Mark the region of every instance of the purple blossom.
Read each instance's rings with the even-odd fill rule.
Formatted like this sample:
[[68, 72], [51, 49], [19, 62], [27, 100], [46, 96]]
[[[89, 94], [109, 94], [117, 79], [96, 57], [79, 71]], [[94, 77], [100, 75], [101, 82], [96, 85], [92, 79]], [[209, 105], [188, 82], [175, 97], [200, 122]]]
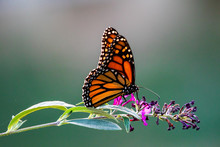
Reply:
[[[133, 94], [131, 94], [131, 98], [122, 104], [123, 101], [122, 96], [120, 96], [114, 99], [113, 105], [121, 105], [121, 103], [123, 107], [124, 106], [129, 103], [129, 102], [134, 101], [136, 100]], [[128, 97], [130, 95], [125, 95], [124, 98]]]
[[130, 125], [130, 131], [131, 133], [134, 129], [135, 128]]
[[148, 114], [152, 111], [146, 107], [144, 109], [140, 111], [142, 118], [143, 123], [146, 127], [148, 125], [146, 121], [147, 119], [148, 118], [144, 115], [147, 114]]
[[[131, 94], [131, 98], [121, 105], [124, 106], [129, 103], [129, 102], [134, 101], [136, 100], [133, 94]], [[130, 95], [126, 95], [125, 98], [129, 96]]]
[[143, 123], [146, 127], [148, 125], [146, 121], [147, 119], [146, 114], [149, 114], [151, 111], [151, 107], [149, 107], [149, 105], [145, 102], [146, 103], [142, 104], [143, 103], [143, 101], [139, 101], [141, 102], [139, 103], [143, 105], [141, 105], [142, 110], [138, 113], [141, 114]]
[[[129, 121], [140, 121], [140, 120], [144, 123], [142, 124], [146, 126], [148, 125], [147, 121], [149, 116], [155, 117], [157, 118], [156, 122], [158, 126], [159, 124], [159, 120], [166, 121], [168, 124], [168, 130], [174, 129], [176, 127], [169, 121], [172, 120], [182, 123], [183, 127], [183, 129], [187, 129], [192, 128], [198, 130], [200, 129], [197, 125], [200, 121], [196, 115], [193, 113], [196, 112], [197, 108], [196, 106], [192, 106], [196, 102], [192, 101], [188, 103], [187, 103], [180, 108], [179, 104], [175, 104], [175, 100], [171, 100], [169, 104], [165, 103], [161, 108], [157, 101], [152, 101], [148, 103], [147, 102], [145, 97], [144, 97], [140, 100], [136, 100], [133, 93], [132, 95], [131, 93], [131, 98], [123, 103], [122, 95], [114, 99], [114, 101], [113, 105], [120, 105], [123, 107], [129, 103], [131, 102], [131, 107], [135, 108], [136, 112], [141, 118], [142, 119], [138, 119], [134, 117]], [[134, 129], [131, 125], [130, 127], [130, 131], [133, 131]], [[130, 95], [125, 95], [124, 98], [128, 97]]]
[[[121, 96], [118, 97], [114, 99], [114, 101], [113, 105], [121, 105], [121, 103], [123, 107], [124, 106], [131, 102], [136, 102], [136, 103], [141, 110], [139, 112], [140, 115], [144, 125], [146, 126], [148, 125], [146, 121], [147, 119], [147, 117], [145, 115], [150, 113], [151, 111], [151, 106], [146, 102], [146, 98], [144, 96], [143, 99], [140, 101], [136, 100], [136, 99], [133, 94], [131, 94], [131, 98], [122, 104], [122, 100], [123, 101]], [[135, 107], [135, 105], [136, 104], [132, 103], [132, 107]], [[125, 98], [129, 96], [130, 95], [127, 95], [123, 97], [125, 97]]]
[[120, 97], [115, 98], [113, 104], [114, 105], [121, 105], [122, 101], [123, 103], [122, 96], [118, 96]]

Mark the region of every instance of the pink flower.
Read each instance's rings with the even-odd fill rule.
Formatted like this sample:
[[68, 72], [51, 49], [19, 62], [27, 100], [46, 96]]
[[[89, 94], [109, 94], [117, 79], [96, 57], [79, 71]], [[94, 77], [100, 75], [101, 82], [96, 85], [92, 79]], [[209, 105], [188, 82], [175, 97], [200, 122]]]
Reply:
[[[133, 94], [131, 94], [131, 98], [122, 104], [123, 101], [122, 96], [120, 96], [114, 99], [113, 105], [121, 105], [121, 103], [123, 107], [124, 106], [129, 103], [132, 102], [136, 102], [136, 103], [139, 107], [142, 110], [139, 113], [140, 116], [141, 114], [141, 120], [142, 120], [144, 125], [146, 126], [148, 125], [146, 121], [147, 119], [147, 117], [145, 115], [150, 113], [151, 111], [151, 104], [148, 104], [146, 101], [145, 97], [144, 96], [143, 100], [138, 101], [138, 99], [137, 101]], [[130, 95], [126, 95], [124, 96], [125, 98], [129, 96]], [[134, 105], [131, 105], [135, 107], [135, 104], [133, 103], [132, 104]]]
[[[135, 98], [133, 94], [131, 94], [131, 98], [124, 103], [122, 104], [123, 101], [122, 96], [120, 96], [114, 99], [113, 105], [121, 105], [121, 103], [123, 107], [124, 106], [130, 102], [133, 101], [135, 101]], [[130, 95], [126, 95], [124, 96], [125, 98], [129, 96]]]
[[123, 96], [118, 96], [120, 97], [115, 98], [113, 104], [114, 105], [119, 105], [123, 102], [122, 97]]
[[149, 114], [151, 112], [151, 108], [150, 110], [147, 105], [140, 111], [142, 118], [143, 123], [146, 127], [148, 125], [146, 121], [147, 120], [147, 116], [146, 118], [145, 114]]
[[[129, 103], [129, 102], [134, 101], [136, 100], [133, 94], [131, 94], [131, 98], [121, 105], [124, 106]], [[129, 96], [130, 95], [126, 95], [125, 98]]]

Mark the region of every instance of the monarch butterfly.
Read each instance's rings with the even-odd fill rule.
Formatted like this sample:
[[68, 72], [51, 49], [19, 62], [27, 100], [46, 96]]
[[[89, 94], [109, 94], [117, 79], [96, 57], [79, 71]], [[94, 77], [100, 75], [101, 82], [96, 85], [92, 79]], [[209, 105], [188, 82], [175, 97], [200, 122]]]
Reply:
[[133, 55], [129, 45], [125, 37], [121, 36], [114, 28], [110, 27], [105, 30], [102, 38], [102, 42], [101, 55], [99, 60], [98, 67], [90, 72], [86, 78], [82, 90], [82, 98], [86, 107], [96, 107], [101, 105], [119, 96], [127, 95], [137, 91], [139, 89], [135, 83], [135, 68]]

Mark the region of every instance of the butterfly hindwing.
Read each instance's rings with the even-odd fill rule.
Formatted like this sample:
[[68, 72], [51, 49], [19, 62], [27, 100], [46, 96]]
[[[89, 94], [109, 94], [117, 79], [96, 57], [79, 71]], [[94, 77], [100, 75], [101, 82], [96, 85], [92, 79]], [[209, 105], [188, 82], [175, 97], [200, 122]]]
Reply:
[[89, 75], [85, 80], [83, 88], [83, 100], [86, 106], [89, 107], [96, 107], [105, 103], [123, 94], [124, 86], [125, 85], [129, 86], [130, 84], [130, 82], [122, 75], [116, 71], [115, 70], [105, 69], [105, 71], [102, 71], [98, 68], [92, 71], [91, 71]]

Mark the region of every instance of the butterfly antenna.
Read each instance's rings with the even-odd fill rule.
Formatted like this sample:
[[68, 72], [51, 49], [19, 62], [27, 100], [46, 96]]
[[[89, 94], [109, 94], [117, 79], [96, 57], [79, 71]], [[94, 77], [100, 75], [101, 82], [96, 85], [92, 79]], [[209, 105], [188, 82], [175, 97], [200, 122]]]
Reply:
[[136, 91], [136, 96], [138, 101], [140, 101], [138, 97], [138, 91]]
[[150, 89], [143, 87], [139, 87], [149, 91], [158, 97], [159, 101], [160, 100], [160, 96], [155, 92]]

